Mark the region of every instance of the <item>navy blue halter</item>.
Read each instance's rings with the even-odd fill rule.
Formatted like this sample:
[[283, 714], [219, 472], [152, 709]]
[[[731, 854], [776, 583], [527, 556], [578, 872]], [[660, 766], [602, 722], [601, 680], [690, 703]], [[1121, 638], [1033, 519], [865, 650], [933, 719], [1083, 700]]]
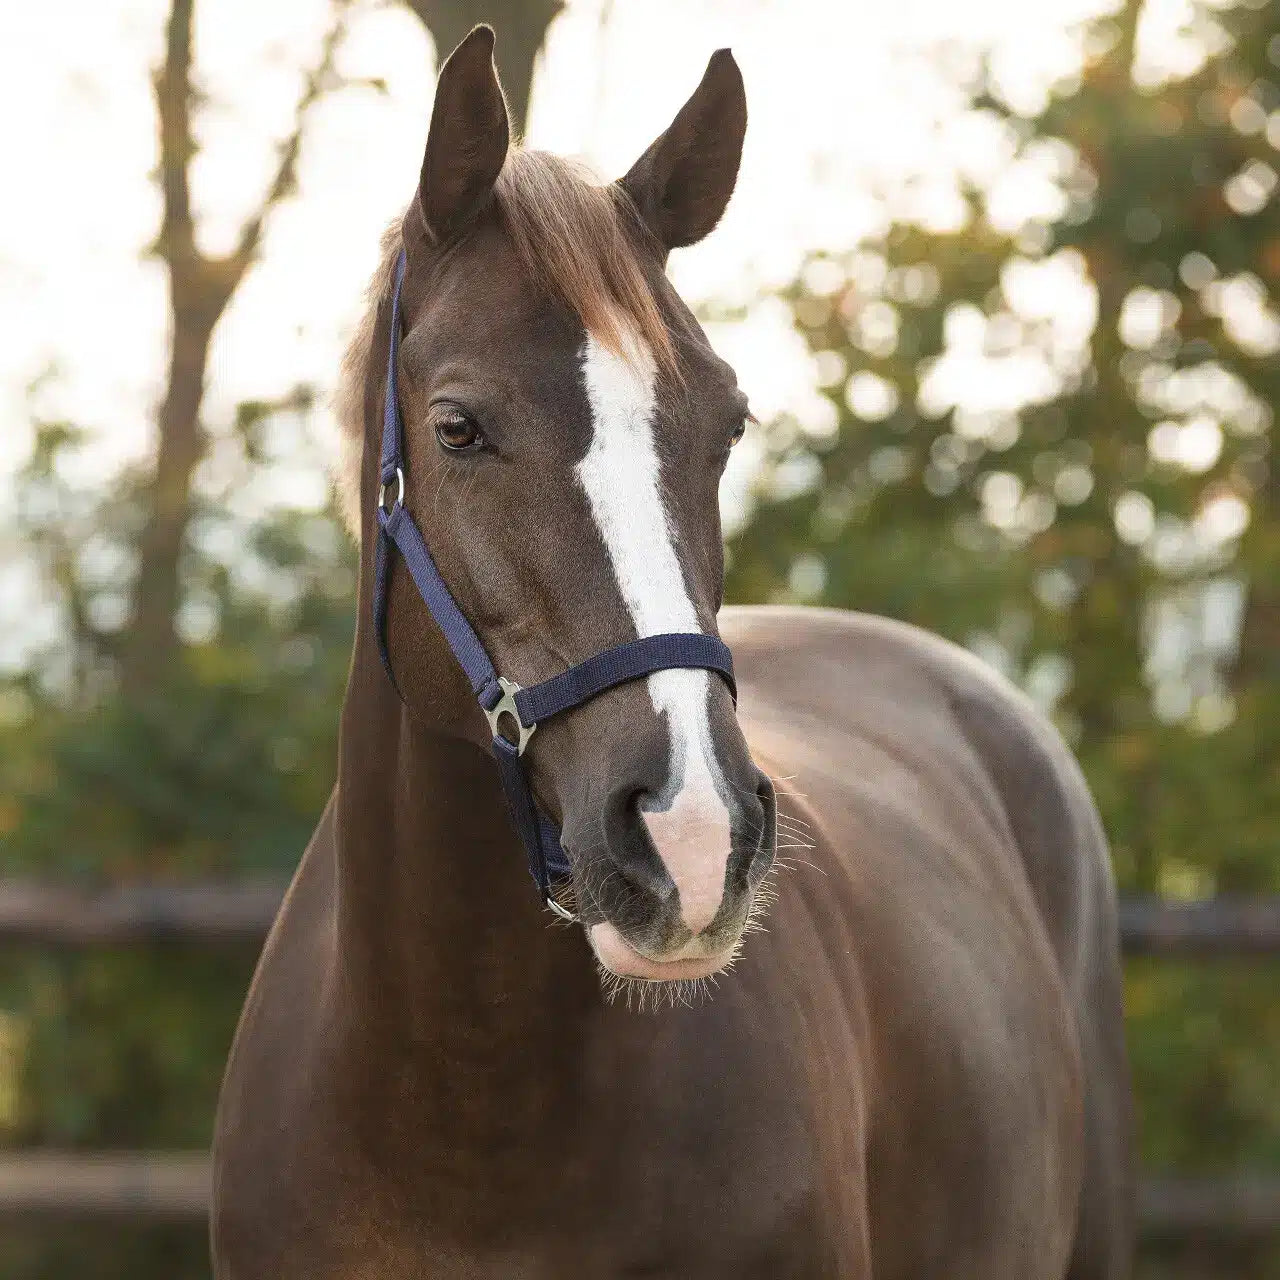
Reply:
[[[395, 544], [426, 606], [440, 628], [490, 723], [492, 744], [511, 820], [527, 852], [530, 871], [545, 902], [558, 914], [573, 919], [552, 897], [552, 882], [570, 876], [570, 864], [556, 827], [538, 810], [520, 758], [537, 724], [571, 709], [616, 686], [665, 669], [696, 668], [718, 672], [736, 699], [731, 652], [719, 638], [704, 633], [668, 633], [627, 640], [527, 690], [499, 676], [486, 650], [449, 591], [429, 553], [421, 531], [404, 505], [405, 487], [402, 421], [397, 394], [397, 362], [400, 340], [400, 298], [406, 263], [403, 250], [396, 266], [386, 387], [377, 512], [378, 528], [375, 565], [374, 626], [384, 667], [395, 686], [387, 651], [385, 631], [390, 547]], [[500, 721], [509, 716], [518, 734], [514, 743], [501, 733]], [[395, 483], [395, 497], [388, 503], [388, 488]]]

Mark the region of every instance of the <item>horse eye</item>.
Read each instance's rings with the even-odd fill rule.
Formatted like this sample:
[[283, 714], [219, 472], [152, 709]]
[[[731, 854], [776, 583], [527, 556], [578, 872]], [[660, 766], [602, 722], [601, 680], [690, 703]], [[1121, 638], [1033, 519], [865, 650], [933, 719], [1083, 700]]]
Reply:
[[757, 422], [755, 416], [748, 410], [743, 416], [742, 420], [731, 434], [729, 438], [729, 443], [730, 447], [734, 446], [742, 439], [745, 434], [748, 424]]
[[440, 414], [435, 423], [435, 432], [440, 445], [451, 452], [464, 452], [472, 450], [483, 444], [483, 437], [476, 423], [466, 415], [455, 408], [449, 407]]

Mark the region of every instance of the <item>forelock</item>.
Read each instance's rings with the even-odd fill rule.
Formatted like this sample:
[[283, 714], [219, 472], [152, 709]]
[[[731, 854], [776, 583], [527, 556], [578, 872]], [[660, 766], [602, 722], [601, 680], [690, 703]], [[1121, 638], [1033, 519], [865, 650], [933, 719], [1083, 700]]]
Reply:
[[[640, 247], [646, 235], [639, 214], [621, 186], [597, 182], [585, 165], [543, 152], [512, 148], [495, 186], [493, 203], [521, 266], [533, 285], [572, 311], [601, 345], [629, 362], [650, 360], [674, 387], [680, 382], [671, 335], [645, 273]], [[350, 339], [333, 400], [341, 435], [341, 447], [334, 465], [334, 482], [342, 513], [354, 536], [359, 536], [361, 459], [365, 435], [364, 406], [380, 306], [390, 293], [402, 242], [402, 218], [397, 218], [383, 237], [381, 261], [367, 291], [365, 310]]]
[[639, 246], [645, 234], [638, 212], [618, 184], [600, 185], [583, 164], [540, 151], [512, 150], [498, 179], [494, 193], [499, 216], [523, 267], [538, 287], [570, 309], [606, 348], [625, 358], [638, 348], [649, 350], [658, 368], [674, 375], [675, 361], [671, 337], [642, 265]]

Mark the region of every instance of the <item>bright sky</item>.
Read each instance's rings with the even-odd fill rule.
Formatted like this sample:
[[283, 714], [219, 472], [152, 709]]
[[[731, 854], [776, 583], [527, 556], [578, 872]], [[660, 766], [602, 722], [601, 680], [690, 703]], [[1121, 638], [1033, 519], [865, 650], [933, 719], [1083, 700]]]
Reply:
[[[916, 215], [945, 225], [951, 215], [950, 176], [956, 169], [991, 180], [1007, 162], [994, 132], [959, 120], [963, 100], [950, 74], [990, 47], [1007, 94], [1029, 107], [1080, 63], [1079, 23], [1107, 0], [787, 0], [571, 0], [550, 34], [534, 89], [530, 144], [587, 157], [606, 177], [620, 174], [666, 124], [698, 80], [711, 50], [730, 44], [746, 78], [751, 120], [738, 192], [722, 225], [705, 244], [674, 255], [673, 276], [690, 301], [740, 304], [791, 278], [807, 249], [851, 247], [882, 224], [887, 193], [914, 177]], [[40, 414], [70, 418], [93, 432], [71, 478], [89, 487], [149, 452], [166, 357], [165, 279], [160, 264], [143, 257], [161, 207], [150, 175], [158, 159], [149, 71], [160, 59], [167, 5], [161, 0], [46, 0], [9, 9], [0, 55], [0, 171], [11, 177], [0, 221], [0, 523], [9, 504], [5, 480], [30, 452], [28, 384], [52, 370], [34, 402]], [[269, 224], [262, 261], [239, 292], [215, 337], [205, 417], [215, 434], [244, 399], [272, 397], [301, 381], [331, 387], [344, 339], [373, 266], [380, 231], [403, 206], [416, 180], [429, 116], [435, 57], [423, 27], [401, 5], [358, 0], [341, 61], [345, 73], [386, 79], [388, 93], [349, 89], [324, 101], [310, 118], [297, 196]], [[198, 5], [197, 70], [206, 92], [193, 186], [202, 245], [227, 249], [272, 170], [272, 143], [290, 127], [302, 67], [314, 57], [329, 0], [204, 0]], [[764, 305], [739, 324], [716, 326], [712, 337], [736, 367], [759, 415], [813, 411], [813, 371], [778, 307]], [[322, 503], [326, 426], [320, 421], [310, 437], [277, 441], [279, 458], [237, 502]], [[1051, 207], [1054, 194], [1042, 175], [1022, 174], [1003, 197], [1011, 224]], [[1174, 31], [1187, 0], [1161, 0], [1148, 24]], [[0, 565], [0, 600], [16, 603], [20, 583]], [[1080, 284], [1063, 278], [1058, 296], [1069, 300]]]

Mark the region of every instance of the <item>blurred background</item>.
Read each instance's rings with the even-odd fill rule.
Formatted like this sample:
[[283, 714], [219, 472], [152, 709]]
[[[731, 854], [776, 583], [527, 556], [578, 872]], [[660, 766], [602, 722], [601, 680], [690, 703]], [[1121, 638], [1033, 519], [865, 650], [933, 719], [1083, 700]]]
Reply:
[[1280, 1277], [1280, 929], [1267, 895], [1280, 894], [1280, 461], [1272, 447], [1280, 382], [1280, 3], [1275, 0], [855, 0], [108, 0], [7, 6], [0, 56], [0, 168], [8, 177], [0, 228], [0, 1276], [24, 1280], [191, 1280], [207, 1276], [201, 1161], [225, 1054], [270, 909], [329, 793], [352, 626], [355, 551], [337, 519], [325, 471], [336, 437], [326, 399], [384, 227], [413, 193], [438, 59], [478, 20], [492, 21], [512, 110], [532, 145], [584, 156], [606, 177], [623, 173], [693, 88], [712, 49], [730, 43], [746, 77], [752, 119], [737, 197], [713, 238], [675, 256], [671, 272], [740, 376], [759, 418], [723, 484], [731, 601], [804, 601], [881, 612], [939, 630], [1004, 671], [1052, 715], [1080, 756], [1103, 814], [1127, 905], [1129, 1034], [1141, 1112], [1146, 1277]]

